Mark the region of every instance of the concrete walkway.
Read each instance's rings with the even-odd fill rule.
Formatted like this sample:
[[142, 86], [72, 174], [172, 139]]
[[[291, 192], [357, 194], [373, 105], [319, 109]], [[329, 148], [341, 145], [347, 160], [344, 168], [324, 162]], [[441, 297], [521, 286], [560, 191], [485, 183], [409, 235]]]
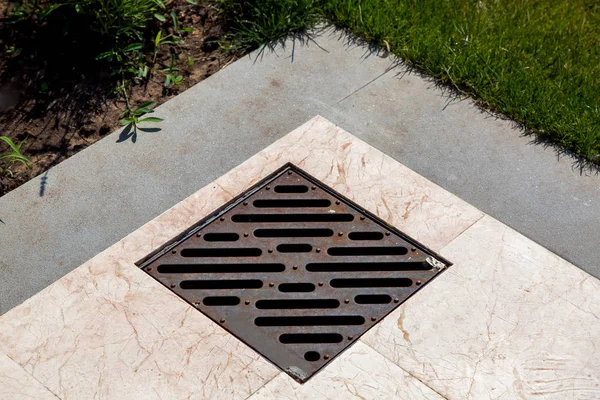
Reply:
[[275, 49], [242, 59], [160, 107], [155, 115], [166, 118], [159, 133], [139, 133], [137, 142], [117, 143], [118, 131], [48, 171], [44, 197], [40, 197], [40, 176], [0, 199], [0, 315], [70, 271], [315, 115], [320, 114], [429, 179], [595, 276], [600, 277], [599, 249], [600, 235], [600, 176], [580, 174], [569, 158], [557, 159], [554, 150], [533, 144], [508, 122], [495, 119], [481, 112], [468, 101], [452, 101], [431, 83], [394, 65], [393, 60], [371, 53], [368, 48], [350, 43], [344, 35], [330, 31], [307, 43], [289, 41]]

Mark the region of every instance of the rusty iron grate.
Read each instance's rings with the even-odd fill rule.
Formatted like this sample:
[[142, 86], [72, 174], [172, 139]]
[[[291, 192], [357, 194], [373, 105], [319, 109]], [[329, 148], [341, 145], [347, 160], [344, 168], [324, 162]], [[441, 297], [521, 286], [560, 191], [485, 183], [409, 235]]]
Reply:
[[300, 382], [305, 382], [382, 319], [448, 266], [449, 262], [384, 222], [293, 165], [288, 164], [243, 194], [222, 207], [159, 250], [138, 263], [143, 270]]

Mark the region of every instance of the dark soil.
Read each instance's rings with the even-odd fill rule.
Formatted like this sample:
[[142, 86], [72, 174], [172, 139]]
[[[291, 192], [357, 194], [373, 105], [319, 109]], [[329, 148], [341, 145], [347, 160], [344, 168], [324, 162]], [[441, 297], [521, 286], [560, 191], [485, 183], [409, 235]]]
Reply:
[[[10, 23], [8, 17], [12, 4], [4, 0], [0, 0], [0, 135], [8, 136], [15, 142], [27, 139], [21, 151], [33, 161], [31, 168], [15, 165], [12, 169], [14, 176], [0, 176], [0, 196], [17, 187], [107, 135], [120, 126], [119, 113], [125, 109], [125, 100], [114, 91], [118, 80], [111, 75], [109, 66], [95, 60], [94, 54], [85, 54], [89, 46], [85, 43], [60, 43], [44, 42], [51, 36], [33, 26], [18, 26]], [[180, 26], [192, 28], [193, 32], [185, 34], [178, 50], [163, 46], [152, 69], [149, 80], [130, 85], [129, 98], [133, 108], [146, 101], [164, 102], [235, 61], [240, 56], [224, 53], [216, 42], [223, 33], [223, 26], [213, 7], [203, 2], [195, 7], [182, 0], [170, 6], [177, 12]], [[181, 84], [167, 88], [163, 86], [165, 74], [162, 70], [170, 66], [171, 54], [175, 54], [175, 64], [183, 78]], [[0, 143], [0, 154], [8, 149]]]

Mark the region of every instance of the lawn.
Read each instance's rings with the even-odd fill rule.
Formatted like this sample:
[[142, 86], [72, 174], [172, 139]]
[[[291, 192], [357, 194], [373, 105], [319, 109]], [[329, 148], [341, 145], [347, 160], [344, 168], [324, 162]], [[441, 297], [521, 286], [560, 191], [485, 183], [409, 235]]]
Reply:
[[536, 134], [539, 139], [557, 144], [591, 162], [600, 165], [600, 2], [596, 0], [430, 0], [313, 0], [249, 1], [220, 0], [221, 4], [237, 5], [238, 13], [232, 24], [235, 39], [244, 47], [255, 46], [290, 30], [302, 29], [314, 22], [315, 15], [320, 15], [360, 37], [385, 47], [418, 69], [474, 98], [482, 105], [517, 121]]

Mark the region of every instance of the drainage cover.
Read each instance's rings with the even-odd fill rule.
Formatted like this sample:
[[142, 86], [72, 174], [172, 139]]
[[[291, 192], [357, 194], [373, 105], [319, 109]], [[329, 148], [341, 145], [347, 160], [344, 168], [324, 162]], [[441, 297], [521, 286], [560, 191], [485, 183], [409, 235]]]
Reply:
[[142, 269], [300, 382], [306, 381], [383, 318], [449, 265], [447, 261], [376, 217], [293, 165], [288, 164], [184, 233], [140, 263]]

